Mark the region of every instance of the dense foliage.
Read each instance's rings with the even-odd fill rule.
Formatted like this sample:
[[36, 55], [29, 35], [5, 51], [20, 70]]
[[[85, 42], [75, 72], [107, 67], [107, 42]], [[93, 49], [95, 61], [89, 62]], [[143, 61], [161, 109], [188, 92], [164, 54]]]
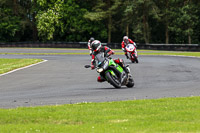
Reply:
[[60, 41], [85, 42], [92, 36], [104, 42], [121, 42], [124, 35], [127, 35], [138, 43], [179, 43], [177, 44], [186, 43], [200, 43], [200, 0], [123, 0], [86, 0], [82, 1], [78, 0], [0, 0], [0, 42], [23, 41]]

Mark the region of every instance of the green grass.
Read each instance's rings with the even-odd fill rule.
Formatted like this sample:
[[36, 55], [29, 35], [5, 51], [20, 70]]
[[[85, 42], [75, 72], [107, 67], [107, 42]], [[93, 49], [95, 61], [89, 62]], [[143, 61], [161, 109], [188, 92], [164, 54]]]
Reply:
[[0, 54], [9, 55], [89, 55], [89, 51], [88, 53], [83, 53], [78, 52], [74, 53], [0, 53]]
[[189, 56], [200, 57], [200, 52], [168, 52], [170, 53], [164, 52], [158, 52], [156, 53], [153, 52], [149, 53], [139, 53], [137, 54], [144, 55], [170, 55], [183, 56]]
[[42, 59], [4, 59], [0, 58], [0, 74], [2, 74], [8, 72], [12, 70], [26, 66], [37, 63], [42, 61]]
[[200, 97], [189, 97], [187, 98], [168, 98], [153, 100], [141, 100], [127, 101], [115, 102], [93, 103], [84, 103], [55, 106], [31, 107], [27, 108], [27, 107], [11, 109], [0, 109], [0, 132], [4, 133], [27, 132], [36, 132], [59, 133], [65, 132], [72, 133], [88, 133], [92, 132], [99, 133], [122, 133], [145, 132], [147, 133], [152, 132], [200, 132]]

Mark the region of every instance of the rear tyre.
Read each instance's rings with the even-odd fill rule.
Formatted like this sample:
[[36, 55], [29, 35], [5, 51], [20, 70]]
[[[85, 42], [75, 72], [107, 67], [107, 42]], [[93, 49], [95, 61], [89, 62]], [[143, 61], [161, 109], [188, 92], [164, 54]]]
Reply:
[[138, 63], [139, 63], [137, 56], [135, 59], [137, 60], [135, 60], [137, 64]]
[[135, 61], [131, 60], [132, 63], [135, 63]]
[[135, 63], [135, 59], [133, 55], [132, 54], [131, 52], [130, 54], [130, 59], [132, 63]]
[[116, 88], [121, 88], [121, 84], [117, 78], [113, 76], [110, 72], [107, 72], [105, 75], [107, 79], [108, 82]]
[[134, 81], [132, 77], [130, 75], [128, 83], [126, 86], [129, 88], [135, 87], [134, 86]]
[[138, 63], [138, 59], [135, 55], [134, 53], [133, 56], [135, 61], [134, 62]]

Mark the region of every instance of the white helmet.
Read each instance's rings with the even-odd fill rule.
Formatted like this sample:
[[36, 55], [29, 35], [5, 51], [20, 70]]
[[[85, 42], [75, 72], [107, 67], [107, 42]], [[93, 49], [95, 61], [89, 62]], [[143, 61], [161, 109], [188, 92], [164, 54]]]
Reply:
[[128, 42], [128, 36], [124, 36], [123, 39], [124, 42]]

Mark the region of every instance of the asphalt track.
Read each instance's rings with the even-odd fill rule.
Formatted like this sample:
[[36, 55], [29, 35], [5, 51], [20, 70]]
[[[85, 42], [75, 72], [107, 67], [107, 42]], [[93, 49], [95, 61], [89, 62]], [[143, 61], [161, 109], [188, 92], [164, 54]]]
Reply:
[[[139, 56], [139, 64], [131, 64], [129, 60], [125, 59], [125, 56], [119, 55], [113, 55], [113, 58], [121, 58], [125, 60], [126, 64], [130, 64], [130, 68], [135, 81], [135, 86], [131, 88], [122, 87], [121, 89], [116, 89], [106, 82], [98, 83], [96, 80], [98, 73], [94, 70], [84, 68], [84, 64], [90, 64], [90, 59], [89, 55], [0, 55], [0, 58], [38, 58], [48, 60], [48, 61], [40, 64], [5, 75], [0, 76], [0, 108], [12, 108], [24, 106], [56, 105], [63, 104], [69, 104], [83, 102], [101, 102], [125, 100], [146, 99], [154, 99], [168, 97], [175, 97], [200, 96], [200, 58], [168, 56]], [[58, 52], [89, 52], [86, 50], [61, 50], [45, 49], [41, 50], [29, 49], [0, 49], [0, 52], [16, 52], [14, 53], [21, 52], [23, 53], [28, 52], [41, 52], [45, 53], [50, 52], [54, 53]]]

